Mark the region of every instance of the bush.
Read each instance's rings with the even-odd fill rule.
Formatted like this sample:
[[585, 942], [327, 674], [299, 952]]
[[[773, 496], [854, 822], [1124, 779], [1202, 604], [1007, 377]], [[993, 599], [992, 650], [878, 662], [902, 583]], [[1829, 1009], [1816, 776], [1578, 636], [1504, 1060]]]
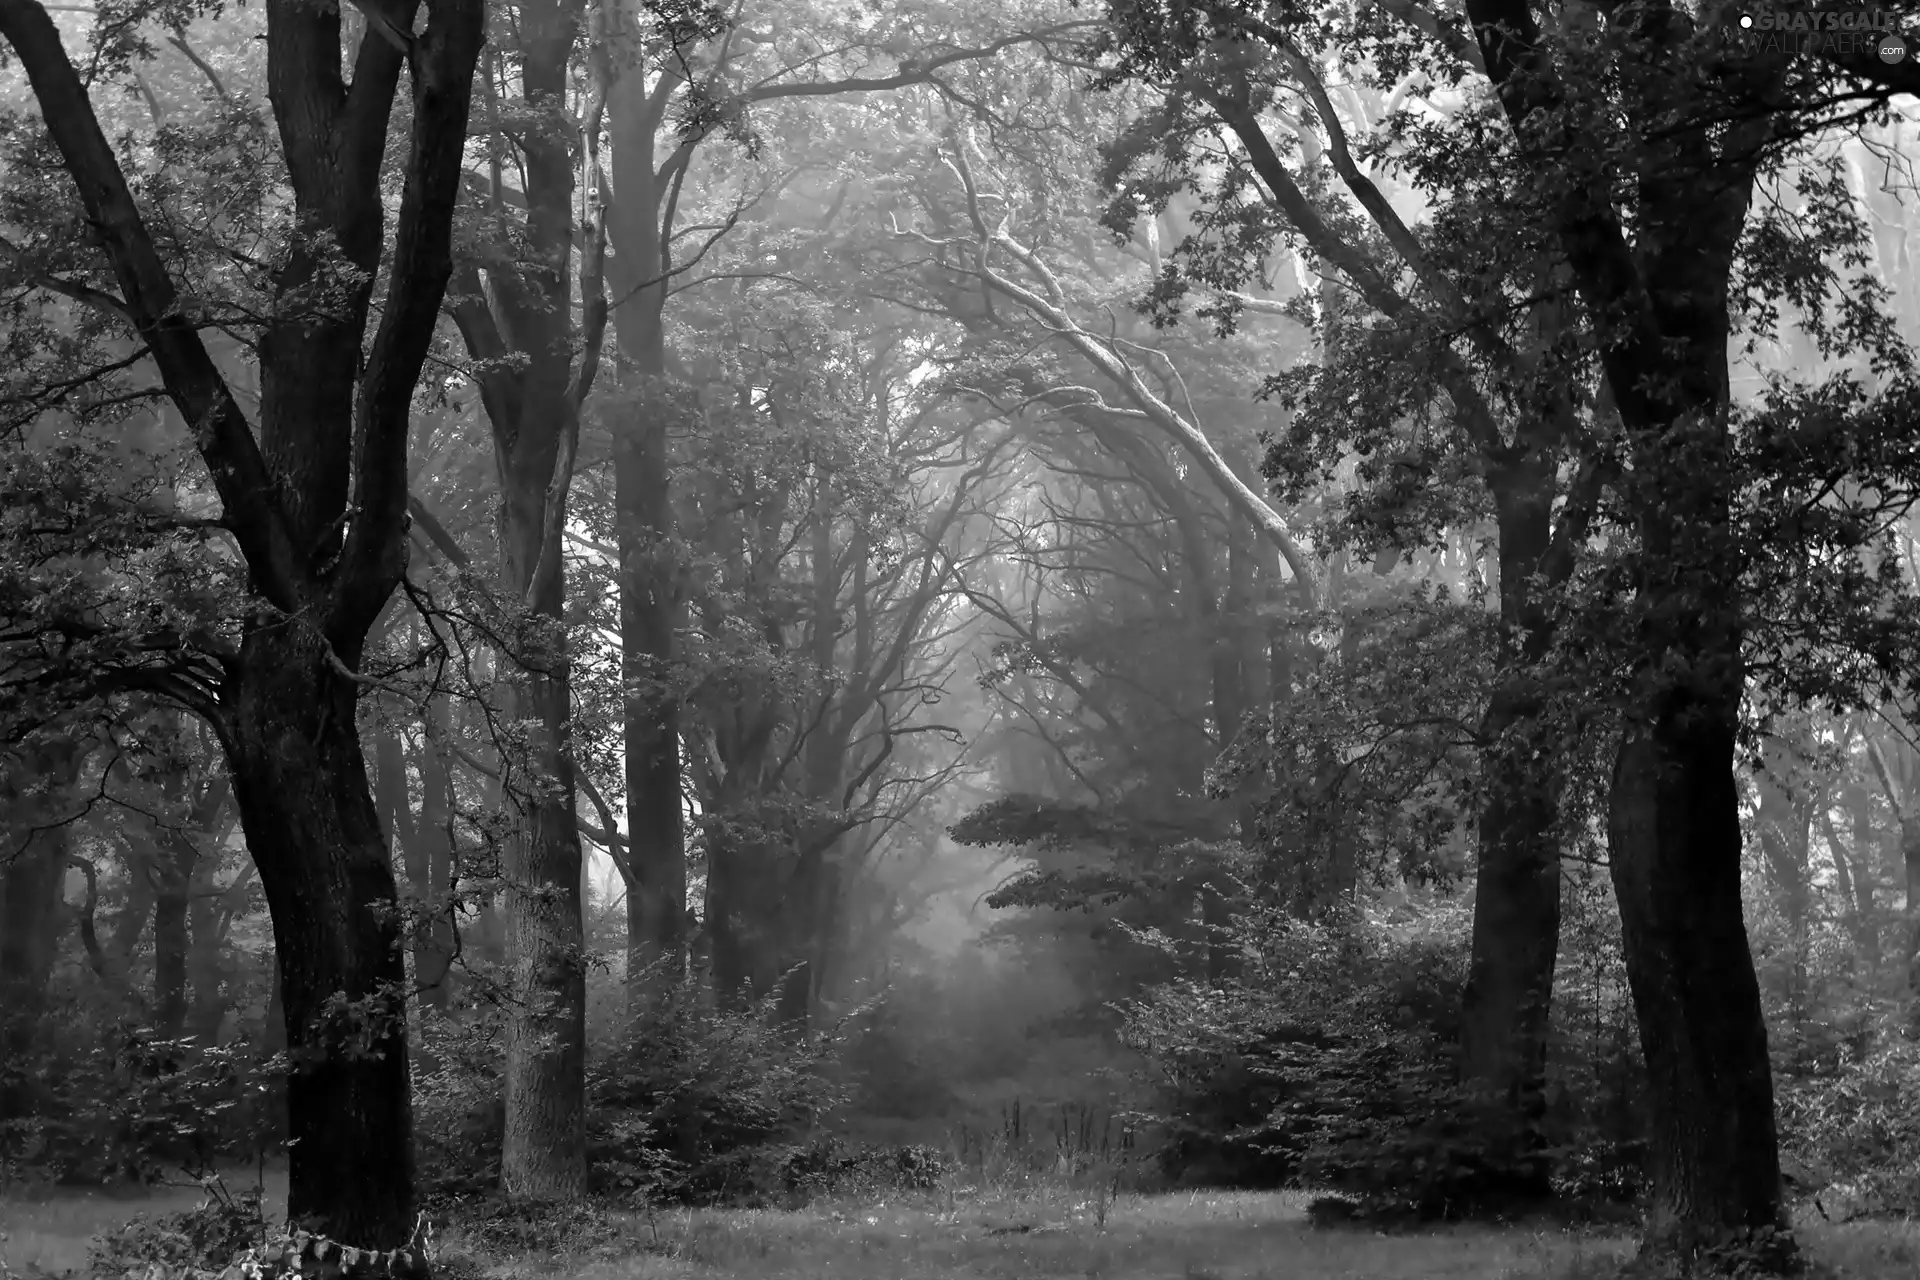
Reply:
[[840, 1033], [799, 1032], [777, 1026], [774, 999], [741, 1011], [714, 1010], [698, 982], [679, 982], [658, 986], [658, 994], [622, 1027], [619, 1040], [592, 1055], [589, 1073], [589, 1155], [596, 1181], [602, 1188], [640, 1197], [705, 1201], [778, 1192], [780, 1153], [845, 1099], [833, 1069], [844, 1040]]
[[1861, 1061], [1842, 1062], [1837, 1070], [1783, 1080], [1779, 1091], [1783, 1145], [1806, 1166], [1819, 1171], [1819, 1180], [1836, 1189], [1829, 1199], [1849, 1206], [1844, 1210], [1823, 1206], [1839, 1216], [1906, 1215], [1920, 1213], [1920, 1043], [1894, 1038]]
[[1153, 1063], [1157, 1118], [1170, 1132], [1162, 1163], [1175, 1178], [1243, 1186], [1299, 1185], [1340, 1193], [1364, 1217], [1434, 1219], [1506, 1211], [1538, 1177], [1540, 1159], [1554, 1162], [1556, 1189], [1587, 1195], [1631, 1195], [1638, 1185], [1631, 1148], [1602, 1142], [1581, 1116], [1569, 1116], [1542, 1135], [1556, 1143], [1523, 1163], [1477, 1103], [1456, 1084], [1457, 1016], [1467, 960], [1463, 932], [1444, 910], [1434, 913], [1440, 927], [1395, 927], [1367, 918], [1312, 925], [1273, 915], [1240, 922], [1246, 971], [1225, 984], [1179, 982], [1155, 989], [1126, 1009], [1126, 1038]]
[[500, 1015], [495, 1009], [485, 1008], [453, 1015], [423, 1009], [416, 1043], [413, 1088], [416, 1154], [424, 1192], [434, 1197], [482, 1195], [498, 1185], [504, 1126], [504, 1105], [500, 1075]]
[[156, 1264], [171, 1274], [180, 1270], [223, 1272], [240, 1255], [265, 1241], [266, 1229], [259, 1194], [231, 1195], [216, 1180], [208, 1179], [208, 1198], [196, 1208], [154, 1218], [138, 1215], [119, 1228], [98, 1235], [89, 1246], [89, 1269], [98, 1278], [145, 1277]]
[[106, 1185], [118, 1182], [151, 1183], [173, 1168], [199, 1176], [221, 1159], [252, 1159], [279, 1138], [281, 1060], [261, 1060], [240, 1045], [204, 1045], [192, 1040], [162, 1040], [149, 1028], [134, 1023], [60, 1025], [59, 1019], [49, 1019], [30, 1059], [7, 1063], [3, 1084], [30, 1102], [28, 1114], [0, 1123], [0, 1162], [15, 1173], [69, 1185]]
[[809, 1143], [771, 1149], [773, 1171], [783, 1192], [803, 1199], [826, 1195], [871, 1195], [899, 1191], [926, 1191], [934, 1188], [951, 1167], [944, 1153], [923, 1145], [850, 1147], [837, 1138], [827, 1137]]

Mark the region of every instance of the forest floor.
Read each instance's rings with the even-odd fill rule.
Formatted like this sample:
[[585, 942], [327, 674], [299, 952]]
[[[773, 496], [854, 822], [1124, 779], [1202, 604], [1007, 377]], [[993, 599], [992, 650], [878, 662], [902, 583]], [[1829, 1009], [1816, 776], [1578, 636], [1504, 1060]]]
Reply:
[[[938, 1196], [903, 1202], [824, 1203], [793, 1211], [679, 1211], [613, 1216], [614, 1235], [586, 1250], [502, 1255], [477, 1250], [453, 1231], [444, 1238], [449, 1251], [501, 1280], [1051, 1280], [1420, 1280], [1598, 1280], [1631, 1250], [1627, 1237], [1523, 1228], [1465, 1227], [1388, 1236], [1361, 1229], [1311, 1229], [1304, 1218], [1305, 1197], [1290, 1194], [1194, 1193], [1122, 1197], [1101, 1217], [1099, 1204], [1067, 1189], [1042, 1189], [942, 1201]], [[85, 1274], [87, 1238], [140, 1212], [159, 1213], [192, 1206], [199, 1193], [192, 1187], [166, 1189], [142, 1198], [64, 1194], [0, 1203], [0, 1276]], [[1865, 1280], [1911, 1280], [1920, 1273], [1920, 1224], [1865, 1223], [1836, 1227], [1815, 1223], [1800, 1228], [1808, 1252], [1843, 1276]]]

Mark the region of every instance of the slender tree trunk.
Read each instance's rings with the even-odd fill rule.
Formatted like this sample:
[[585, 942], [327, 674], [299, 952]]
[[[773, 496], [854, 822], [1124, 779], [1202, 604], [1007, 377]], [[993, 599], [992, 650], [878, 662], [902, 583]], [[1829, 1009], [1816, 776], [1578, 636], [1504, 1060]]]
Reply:
[[[62, 925], [61, 891], [68, 862], [67, 827], [60, 826], [23, 835], [0, 826], [0, 853], [13, 855], [0, 863], [0, 1059], [10, 1066], [27, 1066], [45, 1012], [48, 988]], [[0, 1068], [0, 1121], [31, 1114], [35, 1099], [24, 1080]]]
[[272, 916], [282, 1016], [288, 1053], [289, 1223], [367, 1249], [403, 1247], [413, 1236], [413, 1158], [405, 1019], [405, 983], [396, 889], [356, 730], [357, 685], [336, 670], [312, 630], [283, 623], [250, 629], [228, 695], [234, 792]]
[[1560, 786], [1559, 744], [1544, 739], [1541, 699], [1531, 670], [1550, 644], [1550, 621], [1537, 596], [1542, 565], [1550, 544], [1553, 477], [1550, 459], [1537, 450], [1529, 459], [1488, 475], [1494, 491], [1499, 541], [1500, 638], [1498, 683], [1482, 724], [1486, 797], [1478, 817], [1479, 849], [1468, 982], [1462, 998], [1460, 1070], [1497, 1156], [1498, 1169], [1480, 1192], [1494, 1199], [1545, 1197], [1550, 1191], [1545, 1135], [1547, 1045], [1561, 913], [1561, 867], [1555, 832]]
[[192, 1002], [185, 1030], [205, 1044], [217, 1043], [229, 1004], [225, 989], [227, 976], [222, 958], [225, 930], [223, 926], [223, 895], [217, 892], [211, 875], [203, 875], [197, 882], [189, 908], [189, 944], [186, 967]]
[[[616, 252], [607, 269], [614, 296], [622, 300], [613, 313], [619, 352], [642, 397], [634, 417], [617, 429], [614, 456], [616, 530], [621, 607], [622, 674], [627, 693], [623, 709], [630, 859], [636, 883], [630, 917], [628, 973], [639, 975], [653, 959], [686, 949], [687, 869], [682, 795], [679, 699], [671, 684], [680, 607], [679, 569], [670, 486], [671, 391], [667, 381], [664, 317], [671, 248], [661, 224], [665, 194], [656, 167], [654, 132], [668, 99], [639, 74], [624, 74], [610, 93], [611, 176], [616, 192], [607, 227]], [[726, 948], [716, 933], [714, 941], [716, 974]]]
[[1908, 999], [1910, 1007], [1909, 1020], [1909, 1035], [1920, 1040], [1920, 813], [1902, 814], [1899, 829], [1900, 850], [1904, 872], [1904, 906], [1905, 936], [1904, 940]]
[[154, 1013], [156, 1029], [164, 1039], [176, 1039], [184, 1030], [188, 1007], [188, 957], [190, 949], [189, 917], [194, 867], [199, 853], [190, 837], [181, 832], [166, 832], [154, 860], [160, 876], [154, 903]]
[[[452, 991], [455, 944], [450, 896], [453, 890], [454, 852], [452, 829], [454, 802], [451, 773], [440, 747], [430, 738], [426, 738], [418, 758], [423, 788], [420, 820], [416, 830], [425, 861], [425, 880], [415, 885], [429, 913], [413, 937], [415, 981], [423, 1004], [443, 1011], [449, 1006]], [[443, 732], [451, 732], [444, 724], [444, 707], [435, 706], [427, 714], [441, 719]]]

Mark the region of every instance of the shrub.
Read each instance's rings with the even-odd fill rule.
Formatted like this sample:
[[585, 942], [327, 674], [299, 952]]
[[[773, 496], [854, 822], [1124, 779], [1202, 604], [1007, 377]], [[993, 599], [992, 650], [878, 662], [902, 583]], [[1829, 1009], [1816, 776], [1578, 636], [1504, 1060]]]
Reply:
[[592, 1055], [588, 1081], [590, 1162], [601, 1187], [640, 1196], [700, 1200], [769, 1194], [778, 1189], [779, 1152], [843, 1101], [845, 1092], [832, 1070], [845, 1039], [839, 1030], [824, 1034], [777, 1026], [774, 998], [738, 1012], [714, 1009], [697, 982], [659, 983], [654, 997], [621, 1027], [619, 1040]]
[[155, 1264], [171, 1273], [182, 1270], [222, 1272], [240, 1255], [265, 1241], [266, 1229], [259, 1194], [231, 1195], [215, 1179], [207, 1179], [208, 1199], [196, 1208], [152, 1218], [139, 1214], [119, 1228], [98, 1235], [89, 1246], [90, 1274], [103, 1279], [146, 1275]]
[[422, 1012], [416, 1046], [413, 1093], [417, 1159], [424, 1191], [431, 1196], [481, 1195], [498, 1185], [504, 1126], [504, 1103], [500, 1080], [499, 1039], [501, 1016], [490, 1007], [450, 1015], [429, 1009]]
[[1863, 1060], [1844, 1062], [1838, 1070], [1783, 1080], [1780, 1091], [1781, 1126], [1787, 1149], [1807, 1166], [1820, 1171], [1824, 1182], [1846, 1188], [1845, 1199], [1856, 1206], [1852, 1215], [1920, 1213], [1920, 1044], [1904, 1039], [1891, 1039]]
[[281, 1060], [262, 1060], [240, 1045], [205, 1045], [189, 1039], [162, 1039], [138, 1023], [69, 1023], [50, 1018], [31, 1058], [7, 1064], [7, 1085], [30, 1101], [30, 1113], [0, 1123], [0, 1159], [18, 1175], [30, 1174], [67, 1185], [103, 1185], [125, 1181], [151, 1183], [173, 1168], [201, 1175], [221, 1159], [251, 1159], [278, 1138]]
[[[1317, 925], [1269, 915], [1239, 923], [1246, 971], [1224, 983], [1179, 982], [1155, 989], [1126, 1009], [1126, 1036], [1154, 1065], [1157, 1117], [1171, 1135], [1163, 1160], [1173, 1176], [1246, 1186], [1302, 1185], [1341, 1193], [1367, 1218], [1447, 1218], [1507, 1209], [1535, 1177], [1472, 1098], [1456, 1084], [1457, 1014], [1467, 965], [1463, 923], [1442, 908], [1427, 926], [1403, 927], [1364, 917]], [[1584, 1195], [1632, 1193], [1638, 1182], [1627, 1167], [1637, 1153], [1621, 1144], [1605, 1144], [1577, 1114], [1546, 1130], [1555, 1145], [1532, 1156], [1556, 1163], [1556, 1188]]]

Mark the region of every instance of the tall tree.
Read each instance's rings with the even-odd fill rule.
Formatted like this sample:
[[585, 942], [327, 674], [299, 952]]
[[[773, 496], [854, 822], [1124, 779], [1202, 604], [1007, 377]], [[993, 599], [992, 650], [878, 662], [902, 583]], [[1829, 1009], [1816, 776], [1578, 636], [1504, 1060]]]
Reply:
[[[419, 3], [372, 4], [348, 74], [341, 11], [292, 0], [270, 0], [264, 16], [268, 93], [292, 196], [291, 225], [266, 283], [271, 303], [258, 338], [259, 415], [252, 423], [207, 346], [152, 231], [153, 215], [134, 191], [52, 16], [36, 0], [3, 0], [0, 32], [26, 71], [44, 126], [74, 186], [98, 256], [87, 296], [131, 330], [191, 435], [253, 589], [226, 644], [218, 633], [135, 632], [125, 650], [172, 656], [122, 664], [115, 679], [177, 701], [205, 718], [222, 743], [247, 838], [272, 913], [291, 1070], [289, 1216], [293, 1224], [372, 1249], [405, 1247], [416, 1229], [404, 995], [393, 877], [355, 726], [365, 639], [406, 569], [408, 428], [412, 400], [451, 268], [451, 227], [484, 12], [477, 0], [433, 0], [425, 30], [415, 32]], [[402, 67], [410, 81], [398, 217], [389, 243], [383, 169]], [[126, 23], [101, 32], [109, 71], [140, 51], [114, 35], [138, 29]], [[376, 321], [372, 306], [378, 281], [386, 285]]]
[[[1634, 542], [1628, 573], [1635, 599], [1632, 689], [1609, 800], [1610, 871], [1620, 909], [1626, 961], [1652, 1091], [1654, 1200], [1645, 1244], [1648, 1257], [1692, 1257], [1735, 1238], [1785, 1229], [1766, 1027], [1742, 913], [1740, 804], [1734, 778], [1749, 625], [1738, 558], [1728, 366], [1736, 303], [1733, 276], [1757, 179], [1782, 142], [1817, 126], [1820, 80], [1815, 63], [1761, 42], [1731, 42], [1735, 7], [1709, 1], [1695, 14], [1669, 2], [1566, 12], [1548, 26], [1525, 0], [1465, 0], [1472, 36], [1514, 137], [1547, 193], [1548, 217], [1577, 290], [1604, 333], [1598, 354], [1619, 415], [1628, 478], [1618, 491]], [[1882, 92], [1920, 88], [1914, 64], [1878, 65], [1865, 48], [1841, 54], [1847, 71], [1874, 79]]]
[[[577, 137], [567, 91], [586, 8], [583, 0], [530, 0], [515, 6], [511, 58], [489, 51], [483, 87], [489, 152], [487, 177], [475, 182], [480, 224], [493, 232], [475, 261], [463, 266], [451, 310], [465, 342], [492, 430], [500, 495], [498, 585], [511, 639], [504, 657], [505, 718], [526, 730], [526, 741], [503, 754], [505, 790], [518, 818], [502, 862], [513, 998], [508, 1023], [502, 1182], [509, 1194], [540, 1198], [579, 1197], [586, 1189], [585, 1100], [585, 965], [575, 761], [570, 736], [572, 697], [566, 621], [565, 515], [579, 443], [582, 407], [595, 379], [608, 309], [601, 290], [606, 228], [596, 215], [579, 225], [584, 334], [574, 324], [575, 193], [595, 189], [607, 68], [604, 38], [587, 52], [590, 86]], [[524, 219], [508, 225], [503, 172], [508, 152], [524, 179]], [[509, 99], [502, 83], [509, 61], [517, 63], [520, 93]]]

